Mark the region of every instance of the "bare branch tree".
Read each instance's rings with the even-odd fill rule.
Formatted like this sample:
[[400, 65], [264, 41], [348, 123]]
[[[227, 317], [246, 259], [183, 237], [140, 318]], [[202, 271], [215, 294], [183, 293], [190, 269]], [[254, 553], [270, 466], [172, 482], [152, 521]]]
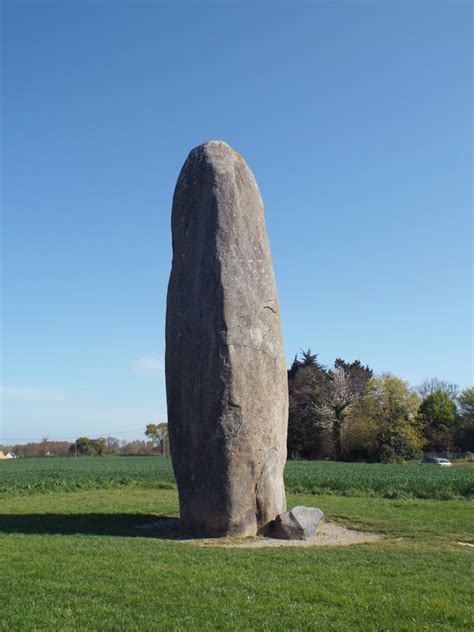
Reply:
[[458, 397], [460, 389], [457, 384], [444, 381], [435, 377], [424, 380], [420, 385], [416, 387], [416, 390], [423, 399], [437, 391], [441, 391], [447, 393], [452, 400], [456, 401]]
[[341, 366], [337, 366], [328, 372], [328, 388], [327, 396], [324, 402], [319, 405], [315, 405], [315, 409], [320, 415], [322, 419], [326, 420], [327, 426], [332, 428], [333, 441], [336, 460], [340, 459], [342, 455], [342, 441], [345, 419], [358, 395], [357, 391], [351, 379], [349, 372]]

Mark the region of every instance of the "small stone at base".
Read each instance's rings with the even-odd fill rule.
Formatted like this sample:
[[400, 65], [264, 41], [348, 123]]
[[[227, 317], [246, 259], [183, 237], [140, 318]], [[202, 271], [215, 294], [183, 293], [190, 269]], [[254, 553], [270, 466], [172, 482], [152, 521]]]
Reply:
[[298, 506], [286, 512], [277, 516], [271, 531], [271, 537], [280, 539], [295, 540], [308, 540], [314, 538], [323, 526], [324, 522], [324, 515], [321, 509], [301, 506]]

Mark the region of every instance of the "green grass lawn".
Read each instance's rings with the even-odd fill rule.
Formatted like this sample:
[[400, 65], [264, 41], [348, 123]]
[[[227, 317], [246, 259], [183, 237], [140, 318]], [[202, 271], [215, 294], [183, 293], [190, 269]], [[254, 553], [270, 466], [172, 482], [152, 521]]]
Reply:
[[0, 629], [17, 631], [28, 630], [351, 630], [473, 630], [472, 606], [473, 550], [454, 543], [472, 541], [472, 500], [394, 500], [372, 497], [325, 495], [289, 495], [289, 504], [307, 504], [321, 507], [328, 518], [349, 526], [381, 532], [386, 537], [377, 543], [347, 547], [287, 549], [226, 549], [157, 538], [155, 533], [136, 530], [136, 525], [156, 517], [178, 515], [177, 491], [132, 485], [109, 489], [95, 489], [31, 495], [4, 495], [0, 500], [0, 556], [2, 567], [0, 586]]

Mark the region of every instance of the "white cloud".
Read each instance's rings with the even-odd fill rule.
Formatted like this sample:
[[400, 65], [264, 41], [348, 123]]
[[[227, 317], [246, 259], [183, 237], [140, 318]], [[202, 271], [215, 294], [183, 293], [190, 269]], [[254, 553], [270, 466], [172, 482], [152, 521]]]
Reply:
[[144, 374], [149, 374], [158, 373], [164, 371], [164, 365], [163, 361], [160, 357], [156, 356], [142, 356], [134, 360], [133, 365], [133, 369], [135, 373]]
[[13, 398], [27, 400], [55, 401], [57, 402], [66, 400], [66, 390], [58, 389], [23, 387], [9, 386], [1, 386], [0, 391], [2, 397], [9, 398]]

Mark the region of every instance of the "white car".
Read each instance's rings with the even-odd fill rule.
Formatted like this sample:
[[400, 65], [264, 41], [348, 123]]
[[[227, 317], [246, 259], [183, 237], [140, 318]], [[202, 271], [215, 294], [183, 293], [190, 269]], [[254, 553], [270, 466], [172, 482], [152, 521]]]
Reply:
[[444, 458], [428, 458], [423, 461], [424, 464], [431, 464], [443, 467], [448, 467], [452, 466], [452, 464], [448, 459]]

